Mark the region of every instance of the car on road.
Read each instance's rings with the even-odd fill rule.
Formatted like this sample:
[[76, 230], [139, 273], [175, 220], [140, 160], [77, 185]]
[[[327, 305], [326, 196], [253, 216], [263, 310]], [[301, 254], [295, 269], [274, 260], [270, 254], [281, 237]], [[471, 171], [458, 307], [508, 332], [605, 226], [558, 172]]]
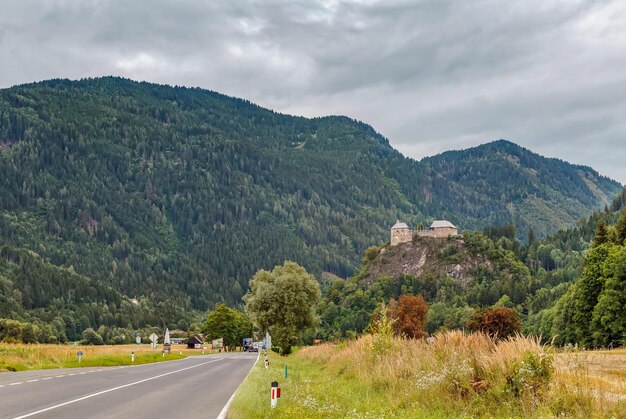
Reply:
[[249, 352], [259, 352], [263, 345], [263, 343], [261, 342], [253, 342], [252, 346], [249, 348]]

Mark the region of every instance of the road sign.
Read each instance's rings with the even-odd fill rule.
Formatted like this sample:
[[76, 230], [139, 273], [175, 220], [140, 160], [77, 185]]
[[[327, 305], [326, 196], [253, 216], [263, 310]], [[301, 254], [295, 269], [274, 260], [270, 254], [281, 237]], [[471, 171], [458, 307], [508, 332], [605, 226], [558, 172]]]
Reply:
[[78, 358], [78, 362], [81, 363], [82, 359], [83, 353], [82, 351], [78, 351], [77, 354]]
[[212, 341], [212, 345], [213, 349], [219, 349], [223, 348], [223, 338], [220, 338]]
[[151, 342], [156, 343], [158, 339], [158, 336], [154, 333], [152, 333], [149, 338], [150, 338]]
[[266, 332], [266, 336], [264, 340], [264, 349], [269, 350], [271, 350], [272, 346], [271, 337], [268, 332], [267, 334]]

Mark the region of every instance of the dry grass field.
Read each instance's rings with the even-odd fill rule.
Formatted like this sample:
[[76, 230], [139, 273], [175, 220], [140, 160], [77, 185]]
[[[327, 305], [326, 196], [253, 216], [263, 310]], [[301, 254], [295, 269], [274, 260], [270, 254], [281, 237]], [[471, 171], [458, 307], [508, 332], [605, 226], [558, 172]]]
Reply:
[[555, 365], [558, 379], [563, 383], [569, 386], [591, 394], [599, 402], [621, 402], [626, 404], [626, 349], [615, 349], [610, 351], [606, 350], [571, 352], [558, 353], [555, 358]]
[[[128, 365], [132, 364], [131, 353], [135, 352], [135, 359], [134, 364], [139, 364], [184, 358], [189, 355], [201, 355], [201, 349], [187, 349], [185, 345], [172, 345], [172, 353], [162, 356], [160, 345], [154, 352], [149, 345], [122, 345], [86, 346], [35, 344], [20, 344], [0, 343], [0, 371], [17, 371], [34, 369], [67, 368], [82, 366], [101, 366]], [[83, 354], [82, 360], [79, 365], [77, 354], [80, 350]]]

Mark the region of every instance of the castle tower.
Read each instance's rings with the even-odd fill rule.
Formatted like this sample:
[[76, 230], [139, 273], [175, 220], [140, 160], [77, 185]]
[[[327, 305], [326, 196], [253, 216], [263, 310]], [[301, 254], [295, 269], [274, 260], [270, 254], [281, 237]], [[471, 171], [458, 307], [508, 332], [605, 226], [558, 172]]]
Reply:
[[397, 221], [391, 229], [390, 245], [394, 246], [401, 243], [410, 242], [412, 239], [412, 232], [409, 228], [406, 223]]
[[446, 220], [435, 220], [430, 227], [429, 233], [433, 237], [447, 237], [454, 236], [458, 235], [458, 231], [457, 227], [453, 225], [453, 224]]

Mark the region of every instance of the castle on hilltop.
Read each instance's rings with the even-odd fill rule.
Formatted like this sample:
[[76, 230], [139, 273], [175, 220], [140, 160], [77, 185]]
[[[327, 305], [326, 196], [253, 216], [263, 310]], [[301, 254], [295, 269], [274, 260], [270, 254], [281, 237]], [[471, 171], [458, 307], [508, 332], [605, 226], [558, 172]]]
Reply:
[[416, 236], [427, 237], [444, 238], [458, 235], [457, 227], [448, 221], [444, 220], [437, 220], [432, 223], [429, 229], [425, 230], [417, 229], [419, 230], [414, 231], [409, 228], [407, 224], [398, 220], [391, 229], [391, 234], [390, 245], [394, 246], [398, 244], [412, 241], [414, 235]]

